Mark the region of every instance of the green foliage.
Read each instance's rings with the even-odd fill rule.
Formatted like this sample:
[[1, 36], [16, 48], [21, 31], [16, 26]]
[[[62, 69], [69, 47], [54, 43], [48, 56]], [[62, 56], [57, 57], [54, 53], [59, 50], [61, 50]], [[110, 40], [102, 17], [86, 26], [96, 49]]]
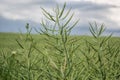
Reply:
[[36, 31], [41, 34], [39, 35], [32, 35], [31, 33], [32, 29], [27, 22], [26, 26], [26, 34], [19, 34], [20, 37], [13, 37], [15, 42], [18, 46], [15, 45], [15, 46], [9, 49], [3, 48], [5, 49], [1, 49], [0, 56], [0, 80], [119, 80], [120, 78], [120, 49], [119, 44], [120, 46], [119, 38], [112, 38], [110, 34], [110, 36], [102, 36], [102, 34], [105, 30], [104, 25], [98, 26], [97, 26], [96, 22], [94, 25], [90, 23], [90, 31], [93, 37], [86, 37], [72, 36], [70, 35], [71, 31], [75, 26], [78, 22], [79, 20], [71, 24], [72, 19], [74, 15], [72, 14], [71, 13], [71, 7], [68, 11], [64, 10], [66, 9], [66, 2], [61, 10], [57, 4], [57, 8], [53, 10], [53, 13], [49, 13], [48, 11], [43, 8], [42, 7], [43, 13], [47, 20], [42, 20], [41, 23], [42, 27], [39, 32], [36, 28]]
[[[93, 37], [94, 37], [92, 42], [91, 42], [87, 40], [86, 41], [86, 49], [84, 50], [80, 50], [84, 53], [83, 54], [86, 58], [87, 65], [86, 63], [85, 67], [89, 68], [85, 71], [88, 73], [89, 73], [89, 78], [93, 80], [93, 79], [98, 80], [117, 80], [120, 78], [116, 77], [115, 76], [119, 74], [119, 69], [118, 66], [116, 70], [112, 70], [115, 69], [115, 65], [118, 65], [118, 62], [117, 64], [115, 63], [114, 62], [115, 59], [119, 59], [120, 57], [119, 50], [120, 50], [119, 46], [115, 46], [115, 43], [111, 43], [110, 39], [111, 37], [111, 35], [106, 37], [101, 37], [101, 36], [105, 29], [104, 28], [102, 24], [101, 27], [100, 26], [99, 30], [97, 26], [95, 22], [95, 26], [91, 25], [90, 30], [91, 34], [92, 32]], [[115, 58], [110, 58], [114, 56], [113, 55], [117, 55], [115, 56], [113, 57]], [[112, 50], [112, 54], [111, 52]], [[117, 73], [116, 71], [117, 69]], [[117, 51], [114, 51], [115, 50]]]

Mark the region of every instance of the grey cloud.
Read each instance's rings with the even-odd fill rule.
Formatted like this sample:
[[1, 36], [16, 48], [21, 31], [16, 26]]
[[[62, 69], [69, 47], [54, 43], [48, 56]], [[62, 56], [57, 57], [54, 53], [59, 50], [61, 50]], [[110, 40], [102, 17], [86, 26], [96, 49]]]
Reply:
[[21, 3], [20, 3], [16, 1], [16, 5], [15, 2], [13, 5], [11, 1], [11, 3], [6, 2], [8, 1], [1, 0], [0, 6], [1, 4], [2, 6], [1, 5], [2, 9], [3, 10], [0, 10], [1, 13], [4, 14], [4, 12], [19, 13], [19, 12], [22, 13], [23, 12], [24, 14], [24, 11], [31, 11], [33, 14], [34, 12], [32, 12], [33, 8], [35, 10], [41, 11], [39, 10], [41, 10], [40, 7], [47, 8], [52, 8], [58, 3], [54, 0], [34, 0], [29, 2]]
[[[85, 24], [79, 24], [79, 26], [75, 27], [72, 32], [73, 35], [79, 35], [77, 34], [82, 35], [92, 35], [89, 30], [90, 25], [87, 23], [83, 23]], [[120, 36], [120, 29], [110, 29], [106, 28], [104, 33], [102, 34], [105, 35], [111, 35], [112, 34], [114, 36]]]
[[1, 3], [0, 4], [3, 4], [7, 6], [16, 7], [21, 7], [25, 8], [26, 7], [39, 6], [43, 5], [47, 7], [50, 7], [54, 5], [55, 4], [56, 4], [58, 3], [54, 0], [36, 0], [30, 1], [23, 3], [25, 2], [21, 3], [20, 3], [16, 1], [16, 5], [14, 2], [13, 4], [3, 0], [1, 0]]
[[20, 7], [22, 5], [22, 7], [32, 7], [36, 6], [41, 7], [41, 6], [48, 7], [48, 8], [52, 7], [57, 4], [54, 0], [35, 0], [33, 1], [25, 4], [19, 4]]
[[[26, 32], [25, 27], [26, 23], [30, 23], [30, 27], [37, 28], [40, 26], [39, 24], [31, 21], [17, 20], [13, 20], [5, 18], [1, 16], [0, 17], [0, 32], [19, 32], [20, 29], [22, 32]], [[33, 33], [35, 32], [34, 30]]]
[[[68, 7], [72, 7], [72, 9], [78, 9], [84, 11], [93, 11], [102, 10], [106, 10], [110, 8], [118, 8], [119, 6], [107, 4], [98, 4], [87, 1], [81, 1], [79, 2], [68, 2], [67, 5]], [[26, 8], [35, 6], [39, 6], [50, 7], [48, 8], [52, 7], [57, 4], [62, 5], [64, 4], [59, 3], [54, 0], [34, 0], [29, 2], [23, 3], [11, 4], [6, 1], [2, 0], [1, 1], [0, 5], [1, 4], [3, 4], [9, 7], [16, 8], [16, 7], [19, 8]]]
[[48, 7], [49, 7], [58, 3], [54, 0], [40, 0], [42, 1], [39, 0], [36, 0], [30, 4], [37, 5], [44, 5]]
[[100, 10], [104, 10], [112, 8], [119, 8], [119, 6], [107, 4], [99, 4], [87, 1], [82, 1], [80, 2], [73, 2], [69, 3], [69, 6], [72, 6], [73, 9], [77, 9], [89, 11], [93, 11]]
[[[20, 8], [20, 10], [24, 9], [28, 9], [33, 7], [37, 8], [35, 7], [40, 7], [38, 8], [43, 7], [48, 8], [53, 7], [57, 4], [59, 4], [61, 6], [64, 4], [59, 3], [54, 0], [35, 0], [30, 2], [24, 3], [11, 4], [7, 3], [7, 0], [6, 2], [3, 0], [1, 0], [1, 3], [0, 4], [4, 4], [6, 6], [10, 9], [15, 9], [13, 10], [18, 9], [19, 10]], [[109, 8], [116, 8], [118, 7], [114, 5], [104, 4], [98, 4], [86, 1], [83, 1], [79, 2], [68, 2], [67, 4], [67, 8], [73, 7], [71, 8], [73, 9], [77, 9], [81, 11], [91, 12], [94, 11], [92, 12], [98, 11], [102, 11], [100, 10], [104, 11], [108, 11]]]

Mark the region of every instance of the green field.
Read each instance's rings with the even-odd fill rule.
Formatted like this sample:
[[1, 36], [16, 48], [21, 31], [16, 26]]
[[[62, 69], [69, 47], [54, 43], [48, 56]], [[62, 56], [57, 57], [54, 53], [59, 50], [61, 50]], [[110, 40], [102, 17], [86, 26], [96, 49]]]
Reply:
[[[33, 34], [31, 35], [14, 33], [0, 33], [0, 52], [1, 50], [0, 57], [0, 80], [119, 80], [120, 78], [120, 47], [119, 49], [120, 42], [120, 38], [118, 37], [112, 37], [101, 45], [101, 46], [95, 44], [99, 44], [105, 37], [101, 37], [98, 42], [96, 42], [94, 37], [86, 36], [70, 36], [67, 42], [64, 46], [62, 43], [58, 44], [57, 43], [54, 38], [50, 37], [46, 37], [46, 35]], [[58, 36], [59, 42], [61, 41], [61, 40]]]
[[[16, 38], [17, 40], [20, 36], [20, 33], [2, 33], [1, 31], [0, 36], [0, 48], [3, 49], [7, 48], [8, 49], [9, 48], [14, 49], [19, 48], [18, 43], [17, 45]], [[35, 35], [34, 36], [36, 39], [40, 37], [39, 36]]]
[[[19, 39], [21, 37], [21, 33], [6, 33], [0, 32], [0, 49], [15, 49], [20, 48], [18, 44], [17, 43], [16, 39]], [[88, 40], [91, 41], [93, 37], [89, 36], [84, 36], [86, 35], [82, 36], [72, 36], [70, 37], [74, 37], [80, 40], [77, 42], [82, 45], [80, 46], [85, 46], [84, 42], [86, 41], [84, 40]], [[32, 37], [37, 41], [39, 46], [43, 46], [44, 45], [43, 38], [45, 36], [38, 34], [32, 34]], [[115, 44], [119, 46], [120, 42], [119, 44], [120, 40], [119, 42], [120, 38], [120, 37], [111, 37], [110, 41], [113, 42], [110, 44], [114, 43], [112, 44], [117, 43]], [[25, 37], [26, 35], [27, 34], [22, 34], [22, 37]]]

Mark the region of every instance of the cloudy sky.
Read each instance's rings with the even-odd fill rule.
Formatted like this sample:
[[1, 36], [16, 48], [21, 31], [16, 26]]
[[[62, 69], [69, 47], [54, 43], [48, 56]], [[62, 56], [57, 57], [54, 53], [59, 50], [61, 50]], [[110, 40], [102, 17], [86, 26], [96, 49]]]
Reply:
[[58, 3], [61, 7], [66, 1], [67, 5], [67, 9], [71, 7], [72, 7], [72, 12], [75, 12], [74, 19], [80, 19], [79, 23], [78, 24], [74, 29], [72, 33], [75, 34], [89, 34], [88, 30], [89, 26], [89, 22], [93, 23], [94, 22], [96, 21], [99, 25], [100, 24], [104, 23], [106, 28], [107, 28], [106, 34], [110, 33], [114, 33], [114, 35], [120, 35], [120, 0], [0, 0], [0, 32], [19, 32], [19, 30], [25, 32], [25, 25], [26, 23], [30, 23], [30, 26], [35, 27], [40, 27], [40, 20], [44, 18], [40, 7], [46, 8], [44, 9], [51, 11]]

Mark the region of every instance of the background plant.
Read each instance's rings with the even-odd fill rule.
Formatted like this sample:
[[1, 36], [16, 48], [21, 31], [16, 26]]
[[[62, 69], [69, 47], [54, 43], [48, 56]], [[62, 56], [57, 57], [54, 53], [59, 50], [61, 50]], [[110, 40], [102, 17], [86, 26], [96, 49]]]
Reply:
[[[96, 80], [118, 80], [119, 78], [118, 76], [119, 72], [119, 68], [117, 67], [116, 69], [115, 66], [116, 64], [118, 67], [118, 63], [115, 63], [120, 61], [116, 61], [120, 58], [119, 47], [120, 46], [116, 46], [116, 44], [111, 42], [111, 35], [110, 35], [106, 37], [102, 36], [102, 34], [105, 30], [104, 25], [100, 25], [102, 26], [98, 27], [99, 26], [95, 23], [94, 25], [90, 24], [90, 31], [93, 36], [93, 40], [91, 42], [87, 40], [86, 41], [86, 48], [83, 50], [81, 50], [86, 60], [85, 59], [85, 63], [88, 63], [84, 65], [86, 68], [86, 72], [88, 73], [87, 76], [88, 74], [87, 78], [93, 80], [93, 79]], [[117, 73], [116, 71], [117, 69]]]

